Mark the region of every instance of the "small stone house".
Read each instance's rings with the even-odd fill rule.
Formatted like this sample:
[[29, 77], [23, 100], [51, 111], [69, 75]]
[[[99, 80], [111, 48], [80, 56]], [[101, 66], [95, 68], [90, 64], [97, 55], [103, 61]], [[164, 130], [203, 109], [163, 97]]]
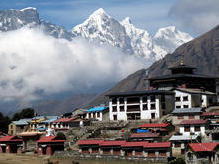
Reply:
[[172, 113], [173, 117], [172, 118], [172, 123], [173, 125], [177, 125], [183, 120], [199, 120], [201, 116], [202, 112], [202, 108], [198, 107], [199, 108], [175, 108], [173, 112]]

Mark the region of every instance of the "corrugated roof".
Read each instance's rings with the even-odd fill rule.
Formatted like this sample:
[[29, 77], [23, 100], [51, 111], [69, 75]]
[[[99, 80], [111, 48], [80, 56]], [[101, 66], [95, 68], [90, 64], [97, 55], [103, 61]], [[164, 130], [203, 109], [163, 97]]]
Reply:
[[186, 140], [184, 141], [189, 140], [193, 140], [197, 139], [198, 135], [174, 135], [172, 136], [171, 137], [169, 140], [171, 141], [175, 141], [184, 140], [182, 141]]
[[201, 116], [219, 116], [219, 112], [205, 112], [201, 114], [203, 115]]
[[21, 139], [16, 136], [2, 136], [4, 137], [0, 138], [0, 142], [10, 142], [23, 141], [23, 139]]
[[188, 125], [201, 124], [206, 124], [207, 122], [207, 120], [184, 120], [180, 122], [180, 125]]
[[177, 90], [183, 92], [194, 94], [198, 94], [211, 95], [217, 95], [215, 93], [207, 91], [204, 91], [200, 89], [186, 88], [177, 88], [173, 90]]
[[190, 143], [189, 145], [194, 152], [210, 152], [214, 151], [214, 150], [219, 144], [219, 143], [213, 142], [211, 143]]
[[127, 142], [123, 145], [121, 146], [124, 147], [143, 147], [146, 143], [147, 145], [148, 141], [140, 141], [138, 142]]
[[105, 141], [100, 143], [99, 145], [102, 146], [121, 146], [125, 144], [127, 142], [123, 140], [118, 141], [116, 140], [114, 141]]
[[78, 143], [78, 145], [98, 145], [103, 142], [105, 141], [103, 140], [79, 140]]
[[156, 143], [148, 143], [144, 145], [144, 148], [167, 148], [171, 147], [171, 142], [158, 142]]
[[173, 112], [172, 113], [172, 114], [176, 114], [189, 113], [201, 113], [202, 112], [202, 108], [175, 108]]
[[12, 121], [13, 124], [18, 125], [28, 125], [28, 122], [24, 120], [19, 120], [17, 121]]
[[144, 91], [136, 91], [120, 92], [115, 92], [105, 95], [108, 96], [125, 96], [140, 95], [154, 95], [152, 94], [156, 95], [165, 94], [171, 95], [170, 94], [172, 95], [175, 94], [175, 93], [171, 91], [159, 90], [146, 90]]
[[138, 128], [164, 128], [169, 126], [171, 124], [165, 123], [147, 123], [142, 125]]
[[56, 123], [61, 122], [70, 122], [76, 119], [76, 117], [72, 117], [70, 118], [61, 118], [57, 120], [53, 121]]
[[93, 107], [95, 108], [88, 109], [87, 112], [91, 112], [102, 111], [108, 108], [106, 107]]
[[148, 132], [146, 133], [132, 133], [130, 137], [131, 138], [148, 138], [159, 137], [159, 134], [157, 133]]

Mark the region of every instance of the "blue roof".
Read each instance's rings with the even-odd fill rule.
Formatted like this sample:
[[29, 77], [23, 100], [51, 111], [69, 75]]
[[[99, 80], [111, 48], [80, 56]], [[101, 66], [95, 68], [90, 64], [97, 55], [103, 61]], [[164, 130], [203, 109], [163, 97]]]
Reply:
[[86, 111], [89, 112], [102, 111], [108, 108], [106, 107], [96, 107], [92, 108]]

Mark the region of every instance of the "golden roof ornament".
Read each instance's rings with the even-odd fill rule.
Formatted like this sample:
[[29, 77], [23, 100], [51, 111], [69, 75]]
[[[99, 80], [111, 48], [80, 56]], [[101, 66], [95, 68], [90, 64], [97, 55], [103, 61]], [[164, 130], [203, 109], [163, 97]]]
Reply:
[[181, 66], [185, 65], [184, 64], [183, 58], [181, 58], [180, 63]]

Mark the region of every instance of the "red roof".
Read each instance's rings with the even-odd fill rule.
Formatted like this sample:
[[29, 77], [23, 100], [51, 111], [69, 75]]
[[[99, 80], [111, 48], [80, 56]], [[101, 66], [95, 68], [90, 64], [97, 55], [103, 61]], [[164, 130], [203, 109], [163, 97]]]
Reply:
[[214, 142], [210, 143], [190, 143], [189, 145], [194, 152], [203, 152], [207, 151], [210, 152], [208, 151], [212, 152], [217, 146], [218, 144], [219, 146], [219, 143], [215, 143]]
[[131, 138], [146, 138], [159, 137], [159, 134], [157, 133], [148, 132], [146, 133], [132, 133], [130, 137]]
[[79, 140], [78, 143], [78, 145], [98, 145], [103, 142], [105, 141], [103, 140]]
[[20, 139], [16, 136], [2, 136], [4, 137], [0, 138], [0, 143], [1, 141], [4, 142], [8, 142], [6, 141], [14, 142], [19, 141], [23, 141], [23, 139]]
[[125, 144], [127, 142], [123, 140], [119, 140], [121, 141], [105, 141], [101, 143], [100, 142], [100, 146], [121, 146]]
[[142, 141], [140, 142], [127, 142], [123, 145], [121, 146], [124, 147], [143, 147], [144, 145], [148, 143], [148, 141]]
[[144, 145], [144, 148], [167, 148], [171, 147], [171, 142], [160, 142], [158, 143], [148, 143]]
[[187, 125], [200, 124], [206, 124], [207, 122], [207, 120], [184, 120], [180, 122], [180, 125]]
[[204, 112], [203, 111], [202, 116], [215, 116], [213, 115], [218, 116], [219, 114], [219, 112]]
[[57, 139], [57, 136], [46, 136], [42, 137], [36, 142], [39, 143], [52, 142], [64, 142], [67, 140], [61, 140]]
[[169, 126], [171, 124], [167, 123], [153, 123], [149, 124], [151, 123], [147, 123], [142, 125], [138, 128], [164, 128]]
[[63, 122], [70, 122], [76, 119], [76, 117], [72, 117], [70, 118], [61, 118], [55, 121], [54, 122], [54, 123]]

